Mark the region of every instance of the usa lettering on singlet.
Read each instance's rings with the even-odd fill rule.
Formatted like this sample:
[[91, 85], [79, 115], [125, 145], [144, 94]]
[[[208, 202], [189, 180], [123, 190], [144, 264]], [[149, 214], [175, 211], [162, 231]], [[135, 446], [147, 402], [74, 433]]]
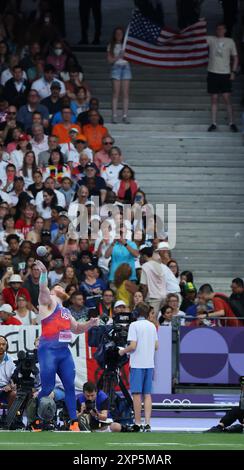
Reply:
[[42, 334], [40, 340], [42, 344], [47, 342], [51, 345], [61, 345], [63, 342], [63, 346], [68, 345], [72, 338], [71, 327], [71, 317], [69, 311], [64, 307], [59, 304], [58, 303], [56, 307], [51, 315], [41, 321], [42, 327]]

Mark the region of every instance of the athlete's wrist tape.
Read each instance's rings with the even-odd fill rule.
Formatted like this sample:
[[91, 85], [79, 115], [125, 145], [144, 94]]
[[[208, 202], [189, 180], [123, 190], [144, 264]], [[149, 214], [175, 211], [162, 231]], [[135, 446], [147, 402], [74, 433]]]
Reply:
[[47, 276], [47, 272], [43, 272], [40, 274], [39, 283], [42, 284], [47, 284], [48, 280]]

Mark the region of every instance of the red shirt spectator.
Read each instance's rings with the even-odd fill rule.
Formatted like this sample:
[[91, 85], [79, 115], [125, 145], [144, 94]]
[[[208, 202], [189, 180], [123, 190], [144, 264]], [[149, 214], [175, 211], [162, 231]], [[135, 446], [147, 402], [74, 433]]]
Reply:
[[20, 296], [25, 296], [27, 301], [31, 303], [31, 298], [29, 293], [27, 289], [23, 287], [21, 287], [21, 283], [23, 282], [20, 276], [21, 275], [15, 275], [15, 274], [11, 276], [9, 281], [10, 287], [4, 288], [2, 292], [3, 299], [5, 303], [11, 305], [14, 311], [17, 307], [17, 298]]
[[[221, 293], [215, 293], [212, 299], [213, 304], [215, 312], [223, 310], [224, 311], [223, 316], [230, 317], [235, 317], [235, 315], [228, 302], [228, 297]], [[243, 323], [236, 318], [231, 318], [228, 320], [221, 320], [221, 324], [224, 326], [243, 326]], [[222, 298], [222, 297], [226, 297], [226, 301]]]
[[20, 325], [22, 324], [21, 321], [13, 317], [13, 309], [10, 304], [3, 304], [0, 308], [0, 314], [1, 324], [4, 325]]

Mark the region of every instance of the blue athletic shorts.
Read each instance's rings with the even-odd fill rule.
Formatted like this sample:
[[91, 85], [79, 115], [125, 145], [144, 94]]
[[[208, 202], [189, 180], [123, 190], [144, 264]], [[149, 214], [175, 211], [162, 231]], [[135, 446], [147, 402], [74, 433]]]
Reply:
[[132, 78], [131, 69], [129, 64], [121, 65], [115, 63], [112, 67], [111, 74], [111, 79], [118, 80], [129, 80]]
[[131, 368], [130, 373], [130, 390], [132, 394], [140, 393], [141, 394], [151, 394], [152, 387], [153, 373], [154, 369], [152, 368], [143, 369]]

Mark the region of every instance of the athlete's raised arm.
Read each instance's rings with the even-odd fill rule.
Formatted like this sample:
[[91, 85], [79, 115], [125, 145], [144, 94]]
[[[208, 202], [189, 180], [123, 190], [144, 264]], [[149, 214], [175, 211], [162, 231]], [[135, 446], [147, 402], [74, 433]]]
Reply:
[[40, 272], [39, 285], [39, 295], [38, 302], [40, 306], [51, 306], [52, 302], [50, 291], [48, 287], [48, 285], [47, 270], [45, 266], [40, 260], [35, 260], [35, 265], [39, 268]]

